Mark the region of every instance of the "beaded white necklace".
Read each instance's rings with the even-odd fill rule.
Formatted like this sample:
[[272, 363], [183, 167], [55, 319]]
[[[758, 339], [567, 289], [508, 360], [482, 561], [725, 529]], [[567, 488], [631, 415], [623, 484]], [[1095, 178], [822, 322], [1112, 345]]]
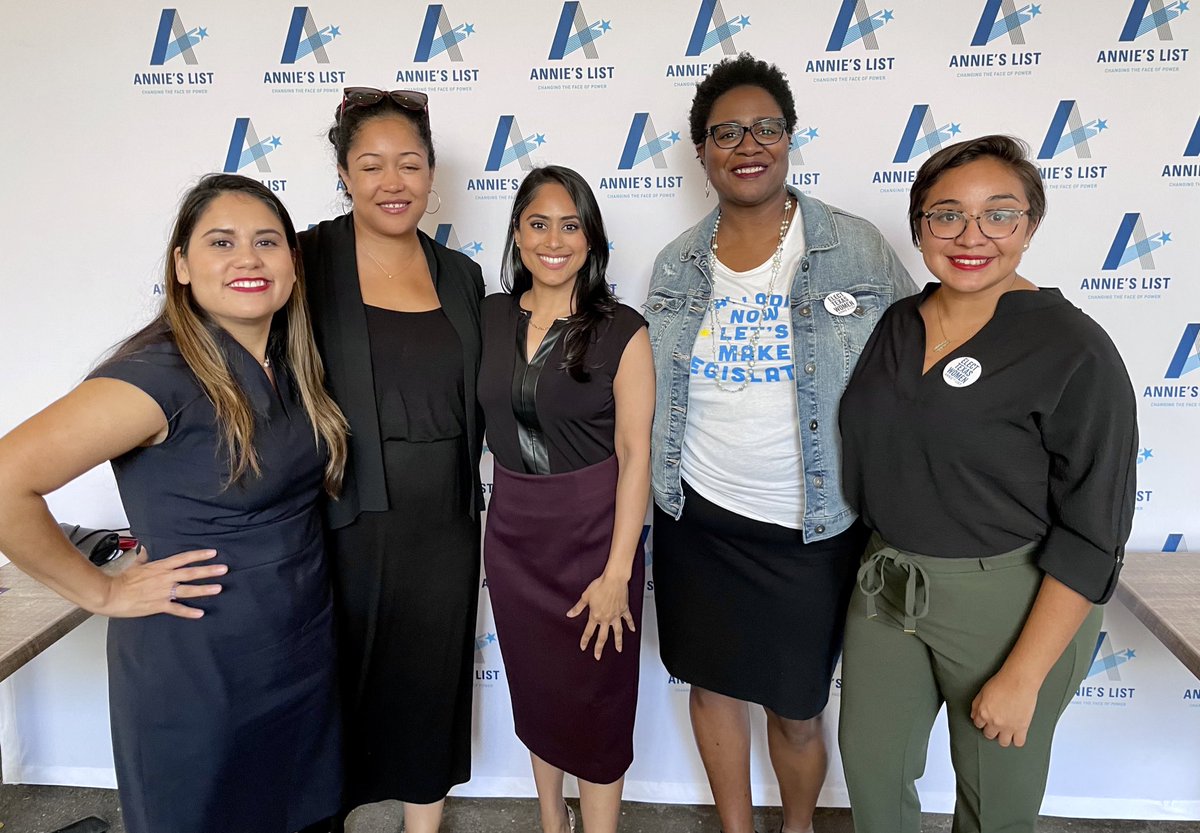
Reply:
[[[758, 324], [749, 334], [749, 342], [751, 349], [746, 378], [736, 387], [726, 387], [718, 377], [714, 380], [719, 391], [731, 393], [739, 393], [747, 387], [756, 364], [756, 359], [762, 324], [765, 320], [781, 269], [784, 244], [790, 224], [793, 199], [787, 194], [780, 228], [778, 244], [772, 257], [770, 277], [767, 291], [760, 309]], [[717, 334], [720, 326], [716, 310], [715, 292], [709, 303], [710, 331], [714, 361], [719, 354]], [[710, 244], [712, 268], [716, 268], [718, 247], [717, 238], [722, 214], [718, 213]]]

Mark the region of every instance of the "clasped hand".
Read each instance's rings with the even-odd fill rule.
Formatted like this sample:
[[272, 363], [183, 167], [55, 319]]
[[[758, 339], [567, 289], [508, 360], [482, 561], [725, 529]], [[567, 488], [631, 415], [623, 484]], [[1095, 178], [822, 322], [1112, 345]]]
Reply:
[[133, 564], [115, 575], [109, 576], [109, 583], [104, 602], [91, 612], [112, 617], [137, 617], [163, 613], [185, 618], [199, 619], [204, 615], [204, 611], [182, 603], [187, 599], [216, 595], [222, 591], [222, 585], [213, 583], [201, 584], [189, 583], [224, 575], [229, 569], [224, 564], [192, 565], [215, 558], [216, 550], [194, 550], [150, 562], [144, 548], [135, 555]]
[[1025, 684], [1002, 670], [988, 680], [974, 699], [971, 708], [971, 718], [987, 739], [997, 741], [1003, 748], [1012, 745], [1023, 747], [1035, 711], [1039, 687]]
[[620, 653], [623, 647], [623, 623], [632, 632], [636, 632], [634, 620], [628, 604], [628, 582], [603, 574], [590, 583], [577, 602], [566, 614], [568, 618], [575, 618], [586, 608], [588, 612], [588, 620], [580, 642], [580, 651], [586, 650], [595, 634], [594, 655], [596, 660], [600, 659], [611, 628], [614, 647]]

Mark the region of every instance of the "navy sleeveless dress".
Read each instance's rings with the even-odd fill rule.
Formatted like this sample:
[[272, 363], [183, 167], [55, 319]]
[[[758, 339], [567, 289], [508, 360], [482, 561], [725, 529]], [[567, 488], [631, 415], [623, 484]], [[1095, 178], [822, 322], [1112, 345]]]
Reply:
[[277, 392], [256, 360], [223, 331], [217, 334], [236, 379], [250, 397], [255, 413], [255, 445], [263, 471], [227, 488], [227, 454], [218, 440], [213, 407], [172, 342], [161, 342], [101, 366], [91, 376], [125, 380], [153, 397], [168, 418], [169, 434], [160, 445], [133, 450], [112, 462], [130, 527], [154, 560], [192, 549], [216, 548], [216, 562], [229, 566], [220, 595], [186, 602], [206, 611], [199, 621], [166, 615], [110, 619], [108, 633], [109, 692], [114, 754], [125, 829], [130, 833], [291, 833], [337, 812], [340, 796], [340, 734], [336, 718], [331, 603], [317, 502], [322, 486], [324, 456], [286, 370], [277, 364]]

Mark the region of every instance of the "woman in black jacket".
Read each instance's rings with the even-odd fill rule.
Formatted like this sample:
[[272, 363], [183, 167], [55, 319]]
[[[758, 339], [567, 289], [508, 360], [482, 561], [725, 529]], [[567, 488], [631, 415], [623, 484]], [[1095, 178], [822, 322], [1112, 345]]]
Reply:
[[411, 833], [431, 833], [439, 828], [445, 793], [469, 779], [473, 649], [479, 577], [479, 513], [482, 507], [478, 470], [483, 435], [474, 392], [480, 358], [479, 303], [485, 291], [480, 268], [471, 260], [438, 244], [416, 228], [431, 199], [441, 205], [433, 186], [435, 160], [424, 93], [347, 88], [329, 136], [353, 211], [300, 234], [317, 342], [328, 368], [328, 387], [351, 423], [350, 451], [343, 496], [329, 504], [328, 519], [347, 751], [345, 808], [392, 798], [405, 802], [406, 829]]

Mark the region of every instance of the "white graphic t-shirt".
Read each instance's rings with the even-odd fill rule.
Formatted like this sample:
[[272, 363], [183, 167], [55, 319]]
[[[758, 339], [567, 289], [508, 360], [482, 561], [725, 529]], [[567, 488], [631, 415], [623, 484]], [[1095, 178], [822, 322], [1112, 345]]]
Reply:
[[[705, 499], [742, 516], [795, 529], [804, 527], [804, 480], [796, 388], [790, 308], [791, 283], [804, 252], [803, 228], [798, 208], [785, 238], [780, 271], [771, 298], [766, 297], [771, 275], [771, 260], [747, 272], [735, 272], [713, 259], [714, 309], [707, 310], [694, 346], [690, 371], [688, 415], [682, 446], [681, 469], [683, 478]], [[757, 346], [751, 342], [753, 332], [758, 332]]]

